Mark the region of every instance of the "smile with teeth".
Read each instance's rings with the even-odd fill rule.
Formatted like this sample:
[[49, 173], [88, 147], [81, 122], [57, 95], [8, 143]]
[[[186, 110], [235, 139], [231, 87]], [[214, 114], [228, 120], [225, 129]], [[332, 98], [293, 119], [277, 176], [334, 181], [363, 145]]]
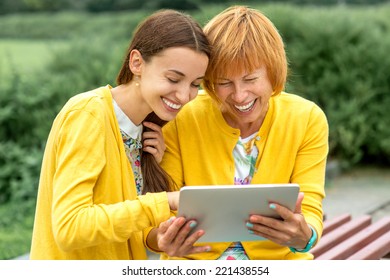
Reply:
[[175, 110], [177, 110], [181, 108], [182, 106], [181, 104], [177, 104], [173, 103], [168, 100], [164, 98], [162, 98], [163, 102], [169, 107]]
[[249, 103], [245, 105], [240, 106], [236, 105], [234, 105], [235, 108], [242, 112], [247, 112], [251, 110], [256, 100], [254, 100]]

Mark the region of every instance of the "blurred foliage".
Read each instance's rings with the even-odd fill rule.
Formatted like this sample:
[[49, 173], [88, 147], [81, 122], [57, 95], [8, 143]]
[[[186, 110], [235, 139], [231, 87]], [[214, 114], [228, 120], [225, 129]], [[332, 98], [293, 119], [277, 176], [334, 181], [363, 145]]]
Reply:
[[29, 250], [31, 242], [32, 230], [34, 218], [35, 204], [33, 199], [24, 201], [21, 203], [9, 202], [5, 204], [0, 203], [0, 260], [11, 259], [26, 254]]
[[[138, 22], [148, 14], [148, 10], [126, 12], [93, 14], [81, 12], [38, 13], [26, 15], [0, 15], [0, 40], [20, 40], [20, 44], [28, 45], [28, 38], [32, 42], [43, 42], [42, 50], [51, 54], [41, 58], [36, 65], [26, 58], [18, 60], [13, 59], [12, 55], [29, 57], [30, 53], [17, 48], [1, 54], [0, 59], [7, 58], [0, 63], [0, 259], [15, 257], [28, 250], [41, 161], [46, 140], [53, 120], [60, 109], [72, 95], [107, 84], [115, 85], [115, 79], [133, 31]], [[293, 5], [253, 5], [269, 16], [283, 36], [290, 63], [290, 72], [287, 91], [304, 96], [320, 105], [328, 117], [330, 128], [330, 157], [337, 159], [346, 167], [364, 163], [390, 165], [390, 132], [388, 128], [390, 121], [387, 110], [390, 106], [390, 81], [389, 77], [390, 61], [388, 54], [390, 47], [390, 5], [363, 7], [338, 6], [330, 7], [297, 7]], [[223, 2], [215, 5], [199, 5], [199, 10], [192, 10], [191, 14], [202, 24], [227, 7]], [[60, 42], [60, 47], [46, 49], [52, 42]], [[80, 6], [88, 1], [71, 1]], [[10, 248], [10, 244], [14, 244], [19, 248]]]
[[138, 11], [130, 13], [123, 12], [99, 14], [93, 14], [78, 12], [40, 13], [30, 14], [27, 16], [23, 16], [23, 20], [21, 20], [21, 15], [16, 14], [0, 16], [0, 38], [27, 39], [49, 39], [53, 40], [88, 39], [96, 39], [99, 35], [103, 38], [109, 37], [115, 39], [120, 38], [121, 40], [131, 37], [133, 31], [138, 23], [149, 13], [146, 11]]
[[350, 4], [357, 5], [370, 5], [388, 2], [390, 0], [264, 0], [260, 1], [256, 0], [249, 0], [240, 2], [232, 0], [150, 0], [146, 1], [142, 0], [58, 0], [54, 1], [50, 0], [3, 0], [0, 3], [0, 14], [4, 14], [26, 12], [54, 12], [66, 10], [80, 11], [99, 12], [149, 9], [154, 10], [156, 9], [169, 8], [188, 11], [194, 11], [199, 9], [206, 4], [221, 4], [225, 5], [238, 4], [244, 2], [256, 5], [270, 3], [281, 3], [301, 5], [323, 5], [321, 6]]
[[373, 8], [364, 10], [347, 8], [313, 10], [309, 9], [293, 10], [283, 7], [273, 11], [272, 16], [275, 24], [283, 35], [286, 45], [290, 62], [290, 76], [288, 90], [304, 96], [320, 105], [327, 115], [330, 126], [330, 155], [340, 160], [343, 165], [347, 167], [360, 163], [367, 163], [390, 164], [390, 130], [386, 127], [390, 122], [390, 118], [386, 111], [387, 106], [390, 106], [390, 81], [389, 77], [390, 61], [387, 54], [390, 47], [390, 19], [386, 16], [390, 11], [390, 6], [383, 6], [382, 9]]

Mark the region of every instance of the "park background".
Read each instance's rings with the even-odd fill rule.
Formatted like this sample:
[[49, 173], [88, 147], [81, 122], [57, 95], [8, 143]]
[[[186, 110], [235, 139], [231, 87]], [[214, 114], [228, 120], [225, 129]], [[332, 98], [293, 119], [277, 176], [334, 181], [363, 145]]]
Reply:
[[361, 176], [365, 176], [365, 185], [377, 182], [389, 187], [390, 161], [390, 19], [390, 2], [381, 0], [318, 0], [260, 1], [163, 0], [0, 0], [0, 259], [12, 259], [29, 252], [40, 168], [44, 147], [53, 119], [68, 98], [78, 93], [108, 84], [115, 85], [115, 79], [132, 33], [138, 22], [155, 10], [163, 8], [173, 8], [185, 11], [195, 17], [202, 26], [215, 15], [230, 5], [241, 4], [260, 9], [273, 21], [285, 41], [290, 70], [286, 91], [303, 96], [317, 103], [327, 113], [330, 129], [330, 148], [326, 189], [334, 188], [340, 177], [357, 182]]

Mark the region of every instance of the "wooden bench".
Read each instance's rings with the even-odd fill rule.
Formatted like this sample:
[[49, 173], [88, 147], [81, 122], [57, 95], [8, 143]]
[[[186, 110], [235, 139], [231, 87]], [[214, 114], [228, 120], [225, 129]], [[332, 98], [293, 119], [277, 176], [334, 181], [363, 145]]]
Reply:
[[390, 257], [390, 217], [385, 217], [373, 223], [371, 216], [365, 215], [352, 219], [351, 214], [344, 214], [334, 218], [325, 220], [323, 234], [318, 244], [310, 251], [314, 256], [314, 260], [377, 260]]

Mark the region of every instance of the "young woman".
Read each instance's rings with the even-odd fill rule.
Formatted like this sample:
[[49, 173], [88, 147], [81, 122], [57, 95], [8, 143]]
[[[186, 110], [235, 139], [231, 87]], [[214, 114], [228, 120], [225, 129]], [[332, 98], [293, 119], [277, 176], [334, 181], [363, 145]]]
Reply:
[[[177, 209], [178, 194], [169, 192], [169, 178], [159, 166], [165, 148], [160, 126], [173, 119], [186, 103], [195, 98], [208, 64], [210, 53], [208, 41], [199, 25], [190, 17], [176, 11], [167, 10], [157, 12], [144, 20], [135, 31], [117, 80], [118, 86], [114, 87], [108, 85], [77, 95], [69, 100], [55, 119], [46, 146], [41, 172], [30, 259], [147, 259], [142, 231], [169, 219], [171, 210]], [[183, 223], [183, 219], [176, 221], [170, 221], [165, 224]], [[189, 231], [191, 221], [185, 222]]]

